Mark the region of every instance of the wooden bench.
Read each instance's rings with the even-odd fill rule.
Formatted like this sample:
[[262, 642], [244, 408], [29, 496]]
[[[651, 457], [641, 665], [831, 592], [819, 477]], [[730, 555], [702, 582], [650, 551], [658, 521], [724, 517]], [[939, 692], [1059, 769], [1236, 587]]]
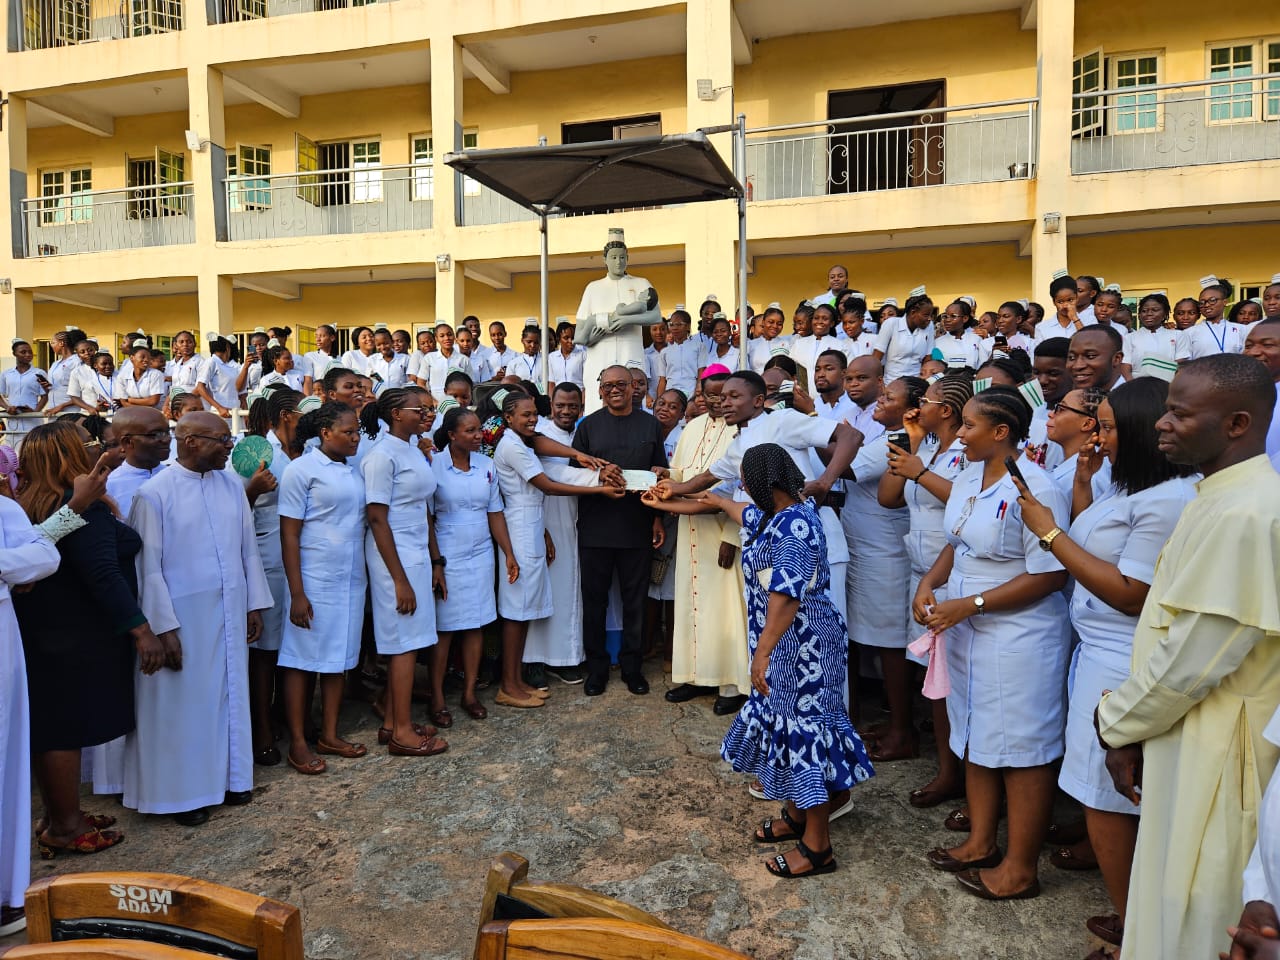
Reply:
[[150, 942], [235, 960], [303, 960], [301, 913], [291, 905], [203, 880], [168, 874], [129, 872], [101, 872], [53, 876], [36, 881], [28, 889], [25, 900], [29, 945], [102, 938]]
[[52, 943], [31, 943], [0, 950], [0, 958], [7, 960], [205, 960], [206, 955], [164, 944], [131, 940], [105, 939], [91, 939]]
[[703, 940], [653, 925], [613, 919], [578, 918], [573, 919], [507, 920], [490, 922], [482, 926], [477, 943], [476, 960], [750, 960], [745, 955]]

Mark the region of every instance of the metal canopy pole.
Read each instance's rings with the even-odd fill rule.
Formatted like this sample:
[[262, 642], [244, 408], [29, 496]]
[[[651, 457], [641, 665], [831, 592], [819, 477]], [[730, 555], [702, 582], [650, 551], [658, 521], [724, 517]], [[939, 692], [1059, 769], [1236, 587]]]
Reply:
[[738, 308], [739, 330], [739, 370], [748, 368], [748, 346], [749, 322], [746, 316], [747, 302], [747, 233], [746, 226], [747, 204], [746, 177], [746, 119], [744, 113], [739, 113], [737, 119], [734, 136], [735, 142], [735, 165], [740, 187], [738, 198]]
[[541, 372], [542, 381], [541, 388], [545, 391], [549, 382], [549, 263], [548, 218], [546, 208], [542, 206], [539, 210], [540, 222], [540, 308]]

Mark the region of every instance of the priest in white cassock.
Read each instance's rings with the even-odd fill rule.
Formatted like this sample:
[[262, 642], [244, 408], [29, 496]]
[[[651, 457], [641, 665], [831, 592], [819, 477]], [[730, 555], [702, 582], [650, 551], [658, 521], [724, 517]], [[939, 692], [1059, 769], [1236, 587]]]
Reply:
[[135, 495], [129, 522], [144, 540], [137, 562], [141, 608], [166, 647], [175, 640], [180, 646], [180, 670], [163, 669], [151, 676], [136, 675], [136, 728], [126, 741], [124, 806], [146, 813], [169, 814], [185, 826], [206, 822], [210, 805], [249, 803], [252, 786], [252, 755], [248, 689], [248, 646], [262, 633], [261, 611], [273, 605], [257, 548], [252, 516], [241, 481], [224, 469], [233, 442], [225, 421], [214, 415], [202, 412], [185, 415], [177, 425], [178, 461], [145, 484]]
[[[578, 497], [557, 496], [545, 498], [543, 509], [546, 530], [554, 546], [556, 560], [549, 568], [554, 613], [550, 616], [530, 623], [524, 654], [524, 663], [540, 663], [566, 683], [576, 684], [585, 679], [580, 667], [585, 659], [582, 637], [582, 600], [578, 559]], [[538, 432], [568, 446], [572, 443], [573, 435], [583, 407], [583, 392], [571, 380], [557, 385], [552, 397], [551, 420], [540, 420]], [[542, 457], [541, 462], [545, 473], [556, 482], [592, 487], [599, 482], [597, 472], [571, 466], [566, 458]]]
[[597, 388], [602, 371], [612, 365], [626, 366], [633, 360], [644, 361], [643, 328], [663, 320], [655, 292], [648, 280], [627, 274], [628, 254], [622, 228], [611, 228], [603, 252], [608, 275], [586, 285], [577, 313], [578, 325], [574, 338], [588, 348], [583, 372], [586, 412], [591, 413], [602, 407]]

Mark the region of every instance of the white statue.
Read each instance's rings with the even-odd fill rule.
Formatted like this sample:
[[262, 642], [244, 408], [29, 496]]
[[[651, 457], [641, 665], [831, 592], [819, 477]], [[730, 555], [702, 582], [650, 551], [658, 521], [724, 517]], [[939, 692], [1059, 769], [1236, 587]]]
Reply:
[[622, 229], [612, 228], [603, 252], [608, 275], [586, 285], [577, 314], [576, 341], [587, 347], [584, 371], [586, 412], [592, 412], [602, 406], [598, 393], [599, 378], [604, 369], [614, 365], [626, 366], [629, 361], [644, 360], [643, 328], [662, 319], [656, 292], [646, 279], [627, 274], [628, 255]]

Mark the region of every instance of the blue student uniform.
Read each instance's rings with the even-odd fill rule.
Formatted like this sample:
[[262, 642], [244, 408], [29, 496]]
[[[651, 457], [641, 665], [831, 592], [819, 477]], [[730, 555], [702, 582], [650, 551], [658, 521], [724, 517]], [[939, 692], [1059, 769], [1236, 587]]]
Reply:
[[[1046, 764], [1062, 756], [1064, 747], [1065, 694], [1069, 641], [1066, 607], [1061, 591], [1054, 591], [1040, 600], [1014, 610], [974, 614], [946, 631], [946, 649], [952, 689], [947, 698], [952, 752], [986, 768], [1027, 767]], [[984, 463], [974, 463], [955, 479], [944, 515], [944, 530], [956, 556], [946, 588], [951, 600], [993, 590], [1022, 574], [1062, 571], [1061, 564], [1022, 523], [1016, 488], [1009, 474], [982, 490]], [[1066, 531], [1069, 524], [1067, 503], [1046, 473], [1023, 457], [1018, 464], [1034, 497], [1051, 509], [1057, 525]]]
[[434, 457], [431, 466], [437, 484], [432, 502], [438, 549], [447, 562], [446, 571], [447, 597], [436, 601], [436, 628], [442, 632], [479, 629], [496, 619], [494, 547], [488, 523], [489, 515], [504, 511], [494, 462], [478, 452], [470, 453], [468, 470], [458, 470], [447, 447]]
[[498, 580], [498, 608], [504, 618], [517, 621], [530, 621], [550, 616], [554, 611], [544, 538], [543, 493], [531, 485], [530, 480], [545, 472], [536, 454], [515, 431], [507, 428], [495, 449], [494, 461], [499, 480], [511, 543], [520, 571], [516, 583], [508, 583], [505, 575]]
[[[1069, 700], [1065, 755], [1059, 778], [1061, 789], [1090, 808], [1134, 815], [1139, 810], [1115, 790], [1093, 725], [1094, 711], [1104, 690], [1116, 690], [1130, 675], [1133, 636], [1139, 619], [1109, 606], [1077, 581], [1070, 601], [1070, 620], [1081, 641], [1074, 650], [1069, 679]], [[1112, 486], [1076, 517], [1071, 528], [1071, 538], [1088, 553], [1118, 567], [1123, 575], [1150, 584], [1158, 556], [1187, 503], [1196, 495], [1194, 478], [1174, 478], [1130, 496]]]
[[274, 431], [268, 431], [265, 438], [272, 447], [273, 456], [269, 469], [277, 481], [277, 489], [260, 494], [254, 502], [252, 509], [257, 546], [274, 605], [261, 613], [263, 624], [262, 634], [251, 649], [261, 651], [274, 652], [280, 649], [284, 624], [288, 619], [290, 596], [282, 562], [279, 515], [279, 487], [290, 461]]
[[396, 611], [395, 585], [370, 530], [365, 535], [365, 557], [368, 570], [376, 648], [379, 654], [390, 655], [431, 647], [437, 641], [435, 609], [429, 548], [428, 508], [437, 486], [436, 477], [422, 452], [416, 445], [383, 430], [360, 464], [366, 504], [382, 504], [388, 507], [388, 522], [399, 560], [417, 601], [415, 613], [406, 615]]
[[321, 673], [340, 673], [354, 667], [358, 661], [366, 584], [364, 555], [365, 517], [365, 494], [361, 474], [348, 462], [333, 461], [316, 447], [288, 464], [279, 491], [279, 516], [301, 520], [300, 565], [304, 592], [312, 607], [313, 618], [309, 628], [299, 628], [286, 618], [278, 661], [280, 666]]

